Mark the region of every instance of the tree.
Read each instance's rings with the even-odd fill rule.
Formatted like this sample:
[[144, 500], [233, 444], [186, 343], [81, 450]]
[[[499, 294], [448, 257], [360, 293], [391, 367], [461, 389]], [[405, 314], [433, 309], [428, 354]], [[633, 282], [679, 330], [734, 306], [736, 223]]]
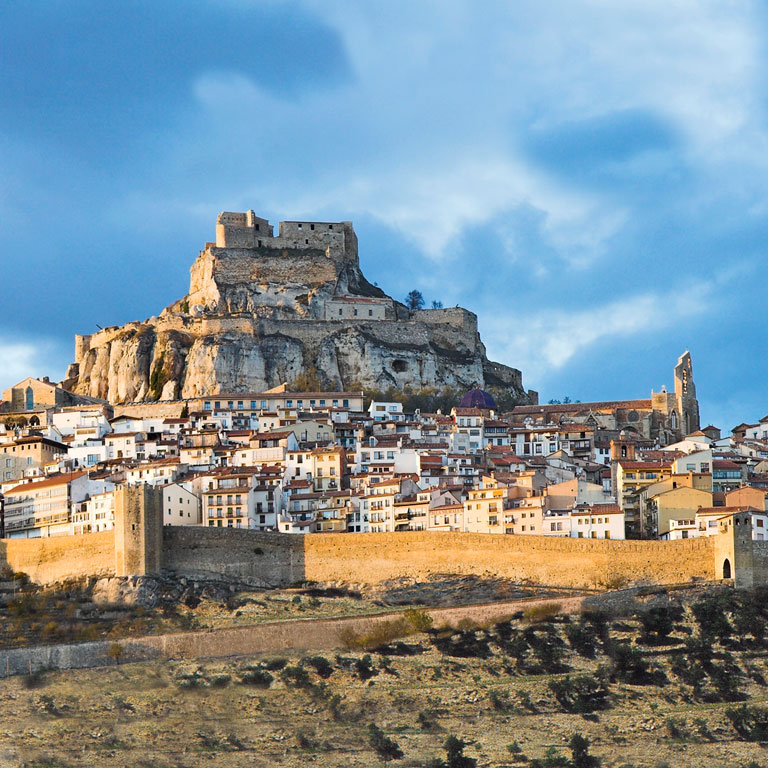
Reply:
[[444, 745], [447, 755], [447, 764], [448, 768], [475, 768], [477, 761], [473, 758], [468, 757], [463, 754], [465, 746], [465, 742], [455, 736], [451, 735], [446, 740]]
[[443, 308], [443, 302], [438, 300], [433, 300], [432, 303], [432, 308], [435, 309], [439, 309]]
[[571, 765], [575, 768], [593, 768], [599, 765], [599, 760], [595, 757], [589, 754], [589, 740], [576, 732], [572, 737], [569, 743], [569, 747], [572, 752], [572, 758]]
[[189, 409], [187, 404], [185, 403], [182, 409], [180, 414], [180, 418], [187, 418], [189, 415]]
[[422, 293], [416, 289], [410, 291], [405, 300], [405, 303], [409, 310], [414, 311], [418, 311], [424, 307], [424, 299]]
[[400, 759], [405, 755], [397, 743], [385, 735], [381, 729], [373, 723], [368, 726], [369, 740], [371, 746], [379, 757], [381, 757], [385, 762]]

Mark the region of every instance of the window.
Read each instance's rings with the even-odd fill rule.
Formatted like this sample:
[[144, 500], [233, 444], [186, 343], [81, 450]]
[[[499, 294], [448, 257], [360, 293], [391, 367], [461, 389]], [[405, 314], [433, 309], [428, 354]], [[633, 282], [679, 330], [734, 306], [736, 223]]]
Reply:
[[373, 316], [373, 310], [371, 309], [369, 309], [368, 312], [369, 317]]

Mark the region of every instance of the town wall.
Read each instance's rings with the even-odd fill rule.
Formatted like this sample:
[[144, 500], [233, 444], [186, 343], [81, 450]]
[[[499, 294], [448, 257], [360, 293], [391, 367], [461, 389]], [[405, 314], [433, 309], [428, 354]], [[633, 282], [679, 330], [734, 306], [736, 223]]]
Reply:
[[452, 573], [500, 576], [516, 580], [570, 587], [594, 587], [625, 582], [679, 583], [697, 579], [711, 579], [713, 575], [713, 542], [707, 538], [683, 540], [676, 542], [596, 540], [445, 532], [404, 532], [367, 534], [319, 534], [305, 537], [305, 579], [319, 581], [345, 581], [373, 583], [400, 577], [423, 579], [441, 573]]
[[67, 579], [74, 579], [95, 576], [115, 576], [115, 538], [113, 529], [79, 536], [69, 536], [29, 539], [0, 539], [0, 567], [8, 566], [16, 572], [22, 572], [28, 575], [33, 582], [47, 584]]
[[615, 586], [628, 582], [667, 584], [723, 578], [722, 562], [727, 556], [737, 576], [737, 587], [768, 583], [768, 542], [736, 542], [730, 534], [669, 542], [596, 540], [442, 532], [414, 532], [363, 534], [314, 534], [306, 536], [201, 527], [158, 527], [152, 499], [141, 502], [152, 518], [142, 526], [121, 512], [118, 529], [80, 536], [0, 541], [0, 564], [27, 573], [34, 582], [45, 583], [88, 576], [154, 573], [161, 570], [192, 578], [227, 578], [266, 588], [292, 585], [307, 581], [375, 584], [394, 578], [426, 579], [439, 574], [473, 574], [575, 588]]
[[304, 537], [289, 534], [265, 533], [250, 530], [185, 526], [165, 526], [163, 530], [163, 569], [184, 576], [203, 579], [227, 577], [252, 585], [267, 588], [297, 584], [305, 580], [304, 547]]
[[399, 577], [421, 579], [444, 573], [499, 576], [522, 581], [579, 588], [642, 581], [662, 584], [714, 578], [714, 546], [711, 537], [670, 542], [597, 540], [441, 532], [412, 532], [361, 534], [317, 534], [297, 536], [218, 528], [164, 527], [163, 567], [181, 576], [197, 578], [225, 576], [263, 587], [286, 586], [307, 580], [322, 582], [338, 581], [372, 584]]

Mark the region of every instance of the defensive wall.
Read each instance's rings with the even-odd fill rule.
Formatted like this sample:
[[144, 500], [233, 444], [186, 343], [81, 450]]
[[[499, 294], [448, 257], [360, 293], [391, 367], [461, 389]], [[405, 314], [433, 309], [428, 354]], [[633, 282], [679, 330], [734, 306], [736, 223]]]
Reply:
[[412, 532], [369, 534], [312, 534], [307, 536], [202, 527], [163, 527], [158, 491], [147, 487], [122, 488], [116, 504], [116, 530], [80, 536], [0, 541], [0, 564], [27, 573], [34, 582], [45, 583], [86, 576], [139, 575], [163, 571], [190, 578], [224, 577], [261, 587], [289, 586], [305, 581], [375, 584], [394, 578], [424, 579], [437, 574], [469, 574], [495, 576], [533, 583], [576, 588], [593, 588], [639, 582], [678, 584], [696, 580], [733, 579], [738, 587], [768, 583], [768, 544], [746, 537], [747, 525], [724, 526], [717, 536], [668, 542], [598, 540], [442, 532]]

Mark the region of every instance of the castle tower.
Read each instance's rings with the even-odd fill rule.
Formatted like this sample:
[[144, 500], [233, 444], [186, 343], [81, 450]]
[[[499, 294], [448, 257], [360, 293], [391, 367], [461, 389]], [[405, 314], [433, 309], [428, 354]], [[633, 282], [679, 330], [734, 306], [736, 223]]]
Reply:
[[754, 563], [754, 547], [752, 537], [752, 516], [749, 509], [740, 509], [739, 511], [720, 520], [718, 534], [714, 535], [715, 552], [714, 579], [732, 579], [736, 588], [743, 589], [753, 588], [755, 582]]
[[681, 422], [679, 426], [682, 436], [700, 430], [699, 404], [696, 395], [696, 389], [693, 379], [691, 355], [687, 349], [679, 358], [674, 370], [675, 392], [677, 407]]
[[123, 576], [157, 574], [161, 571], [163, 534], [162, 525], [162, 490], [144, 485], [137, 486], [124, 486], [115, 490], [115, 576]]

